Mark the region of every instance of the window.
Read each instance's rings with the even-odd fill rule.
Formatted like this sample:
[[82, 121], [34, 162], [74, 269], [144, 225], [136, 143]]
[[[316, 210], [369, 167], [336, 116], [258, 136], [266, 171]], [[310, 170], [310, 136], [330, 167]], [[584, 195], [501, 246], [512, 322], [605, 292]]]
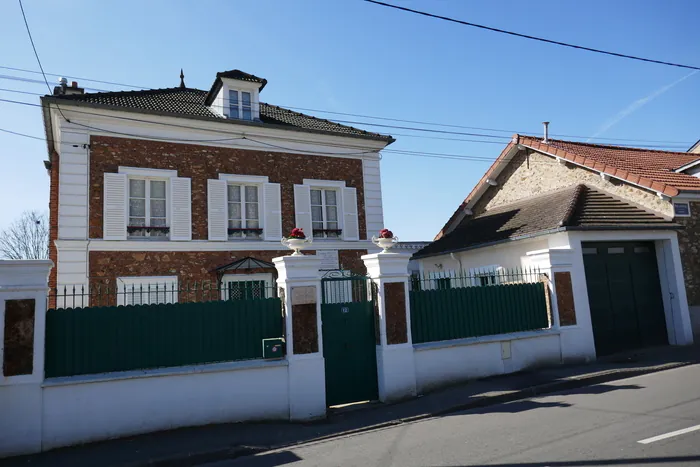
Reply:
[[169, 303], [177, 303], [178, 299], [178, 280], [176, 276], [171, 276], [167, 277], [122, 277], [117, 279], [117, 305], [147, 305]]
[[312, 188], [310, 191], [313, 238], [338, 238], [342, 231], [340, 230], [338, 218], [338, 192], [334, 189], [316, 189]]
[[252, 120], [252, 102], [251, 93], [249, 92], [234, 90], [229, 90], [229, 118], [247, 120]]
[[258, 274], [246, 275], [230, 274], [224, 276], [222, 283], [222, 299], [227, 300], [246, 300], [270, 298], [274, 293], [272, 286], [272, 274]]
[[140, 178], [130, 177], [128, 181], [129, 213], [129, 221], [127, 229], [129, 237], [151, 237], [160, 238], [167, 237], [169, 233], [167, 211], [167, 180], [148, 178], [150, 177]]
[[228, 192], [228, 233], [230, 239], [243, 238], [252, 238], [259, 239], [262, 234], [262, 229], [260, 223], [259, 188], [257, 185], [230, 184], [227, 186]]
[[689, 203], [685, 202], [681, 202], [679, 203], [673, 203], [674, 209], [674, 213], [676, 217], [688, 217], [691, 215], [690, 211], [690, 207]]
[[500, 284], [504, 278], [504, 269], [496, 264], [482, 267], [470, 269], [471, 283], [476, 286], [487, 286]]
[[436, 281], [436, 286], [437, 290], [446, 290], [451, 288], [451, 279], [449, 278], [438, 278]]
[[498, 283], [496, 275], [494, 271], [493, 273], [485, 273], [477, 274], [476, 279], [477, 277], [477, 285], [483, 286], [494, 285]]

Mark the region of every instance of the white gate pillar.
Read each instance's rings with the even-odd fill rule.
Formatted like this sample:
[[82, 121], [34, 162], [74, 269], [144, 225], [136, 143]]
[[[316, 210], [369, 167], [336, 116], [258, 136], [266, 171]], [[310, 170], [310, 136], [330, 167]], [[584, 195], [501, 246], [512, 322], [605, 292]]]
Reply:
[[321, 288], [320, 259], [316, 256], [306, 255], [290, 256], [273, 258], [278, 274], [277, 283], [279, 287], [284, 313], [285, 332], [288, 369], [290, 420], [305, 420], [326, 417], [325, 368], [323, 353], [321, 314]]
[[45, 329], [48, 289], [48, 275], [53, 263], [49, 260], [1, 260], [0, 266], [0, 379], [0, 457], [42, 451], [42, 385], [44, 378]]
[[417, 392], [413, 343], [412, 344], [410, 309], [408, 290], [408, 263], [411, 255], [397, 253], [384, 252], [362, 256], [369, 275], [377, 286], [378, 294], [378, 317], [380, 341], [377, 346], [377, 364], [379, 397], [382, 402], [392, 401], [415, 396]]

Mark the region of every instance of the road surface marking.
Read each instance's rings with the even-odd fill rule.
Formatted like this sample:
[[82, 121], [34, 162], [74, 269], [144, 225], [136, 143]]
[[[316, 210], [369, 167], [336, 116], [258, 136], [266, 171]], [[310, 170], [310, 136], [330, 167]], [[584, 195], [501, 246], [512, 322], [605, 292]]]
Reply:
[[700, 425], [696, 425], [691, 427], [690, 427], [649, 438], [638, 441], [638, 443], [643, 444], [649, 444], [658, 441], [681, 435], [700, 430]]

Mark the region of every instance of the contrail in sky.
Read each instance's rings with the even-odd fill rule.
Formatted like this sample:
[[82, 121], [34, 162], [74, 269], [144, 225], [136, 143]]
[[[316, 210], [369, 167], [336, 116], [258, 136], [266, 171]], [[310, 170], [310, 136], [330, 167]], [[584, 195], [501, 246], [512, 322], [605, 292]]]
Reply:
[[698, 73], [698, 69], [665, 86], [663, 86], [649, 95], [635, 101], [626, 108], [621, 111], [608, 121], [592, 136], [585, 141], [588, 142], [606, 132], [622, 120], [656, 98], [669, 90], [688, 78]]

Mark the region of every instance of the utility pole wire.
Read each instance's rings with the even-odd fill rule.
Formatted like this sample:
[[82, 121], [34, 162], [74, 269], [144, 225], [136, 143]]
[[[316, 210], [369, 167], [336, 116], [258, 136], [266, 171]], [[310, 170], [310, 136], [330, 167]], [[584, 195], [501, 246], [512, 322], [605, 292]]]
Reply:
[[699, 67], [640, 57], [598, 49], [567, 43], [524, 34], [487, 26], [460, 20], [400, 6], [391, 4], [376, 0], [364, 0], [366, 2], [411, 13], [455, 23], [518, 37], [576, 49], [628, 59], [694, 70], [700, 70]]

